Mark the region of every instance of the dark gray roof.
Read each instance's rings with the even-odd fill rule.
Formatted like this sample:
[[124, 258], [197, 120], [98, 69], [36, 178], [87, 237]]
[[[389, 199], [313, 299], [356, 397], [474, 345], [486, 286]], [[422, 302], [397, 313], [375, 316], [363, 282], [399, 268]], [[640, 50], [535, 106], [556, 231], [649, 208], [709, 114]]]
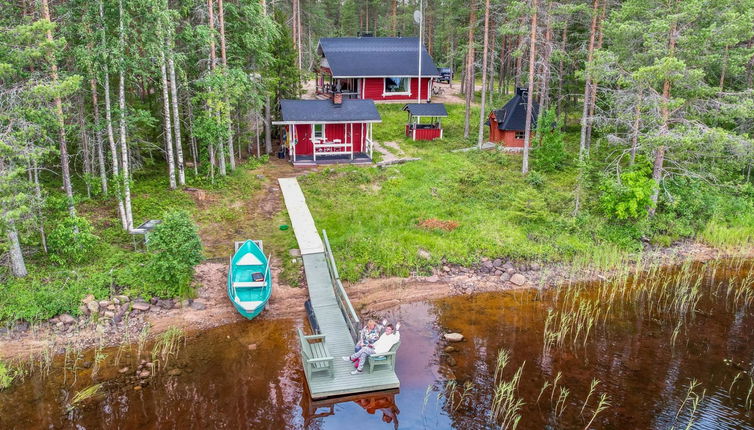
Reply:
[[[325, 57], [334, 77], [389, 77], [418, 76], [418, 38], [414, 37], [347, 37], [343, 38], [322, 38], [319, 42], [319, 50]], [[431, 57], [422, 44], [422, 76], [440, 76]]]
[[[525, 127], [527, 104], [527, 88], [517, 88], [515, 96], [500, 109], [494, 111], [499, 130], [507, 130], [524, 131]], [[533, 101], [532, 112], [532, 129], [535, 128], [539, 110], [539, 105]]]
[[441, 117], [447, 117], [448, 115], [447, 111], [444, 104], [440, 103], [411, 103], [405, 105], [403, 109], [408, 111], [411, 115], [418, 116]]
[[336, 105], [330, 100], [281, 100], [281, 108], [282, 120], [276, 123], [287, 123], [294, 122], [298, 123], [315, 122], [381, 122], [381, 118], [372, 100], [368, 99], [343, 99], [342, 105]]

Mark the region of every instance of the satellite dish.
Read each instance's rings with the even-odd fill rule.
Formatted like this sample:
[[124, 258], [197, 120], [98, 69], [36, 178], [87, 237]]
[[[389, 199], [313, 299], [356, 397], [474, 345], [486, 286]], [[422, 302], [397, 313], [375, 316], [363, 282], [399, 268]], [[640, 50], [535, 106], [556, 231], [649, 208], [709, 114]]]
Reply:
[[422, 21], [422, 15], [421, 11], [417, 10], [416, 10], [413, 15], [414, 21], [418, 24], [420, 24]]

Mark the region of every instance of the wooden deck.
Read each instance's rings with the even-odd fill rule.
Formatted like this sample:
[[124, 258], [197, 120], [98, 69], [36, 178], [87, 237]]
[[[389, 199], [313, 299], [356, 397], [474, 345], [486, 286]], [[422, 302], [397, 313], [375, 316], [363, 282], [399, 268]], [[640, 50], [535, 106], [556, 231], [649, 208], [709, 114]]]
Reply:
[[[324, 244], [314, 227], [314, 222], [295, 178], [282, 178], [280, 183], [296, 237], [300, 244], [310, 299], [321, 333], [325, 335], [327, 348], [334, 359], [334, 377], [323, 374], [315, 374], [311, 377], [307, 376], [307, 381], [312, 398], [316, 399], [399, 388], [400, 383], [393, 369], [378, 369], [371, 374], [366, 371], [357, 375], [349, 374], [354, 368], [351, 362], [342, 360], [342, 356], [352, 355], [354, 348], [354, 337], [353, 337], [355, 313], [342, 287], [326, 238]], [[312, 246], [317, 242], [322, 248], [322, 252], [314, 252]], [[303, 251], [306, 244], [308, 252]]]

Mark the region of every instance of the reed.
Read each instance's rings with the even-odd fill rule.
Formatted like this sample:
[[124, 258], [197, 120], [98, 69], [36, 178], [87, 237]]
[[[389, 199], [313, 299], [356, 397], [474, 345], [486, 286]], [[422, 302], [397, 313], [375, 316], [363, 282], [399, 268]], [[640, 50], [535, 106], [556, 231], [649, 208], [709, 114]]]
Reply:
[[[497, 368], [495, 373], [500, 377], [495, 384], [490, 417], [492, 422], [499, 423], [501, 429], [516, 429], [521, 418], [520, 411], [524, 403], [522, 399], [517, 396], [518, 387], [525, 364], [525, 361], [508, 381], [502, 378], [502, 368]], [[507, 350], [501, 349], [498, 353], [498, 367], [507, 365], [510, 355]]]
[[588, 430], [598, 415], [605, 410], [610, 406], [609, 398], [606, 393], [601, 393], [597, 406], [590, 420], [584, 428], [584, 430]]
[[180, 348], [182, 341], [185, 345], [186, 338], [183, 330], [175, 326], [171, 326], [164, 332], [157, 336], [157, 339], [152, 350], [152, 360], [156, 367], [167, 366], [171, 357], [176, 356]]
[[687, 403], [690, 404], [689, 419], [685, 428], [689, 429], [693, 423], [695, 414], [699, 404], [705, 396], [706, 390], [703, 390], [701, 394], [696, 393], [696, 389], [702, 385], [695, 379], [691, 379], [684, 398], [673, 420], [671, 430], [676, 429], [676, 424], [679, 418], [686, 407]]
[[560, 387], [558, 398], [554, 407], [554, 411], [557, 416], [561, 416], [564, 410], [567, 405], [567, 398], [569, 397], [570, 391], [567, 387]]
[[590, 397], [591, 397], [600, 381], [598, 379], [594, 378], [593, 378], [591, 382], [590, 387], [588, 394], [580, 411], [580, 415], [583, 415], [584, 408], [585, 408], [589, 401]]
[[100, 394], [102, 388], [102, 384], [95, 384], [85, 388], [77, 392], [67, 406], [68, 413], [72, 411], [85, 401], [94, 397]]

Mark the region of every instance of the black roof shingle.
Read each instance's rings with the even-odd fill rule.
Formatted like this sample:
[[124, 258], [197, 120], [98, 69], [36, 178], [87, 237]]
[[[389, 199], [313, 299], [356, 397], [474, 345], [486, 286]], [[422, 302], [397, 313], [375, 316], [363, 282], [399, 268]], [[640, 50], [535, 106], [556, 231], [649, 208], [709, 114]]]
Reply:
[[330, 100], [281, 100], [281, 107], [282, 121], [276, 121], [276, 123], [295, 123], [320, 122], [324, 123], [343, 122], [381, 122], [381, 118], [372, 100], [368, 99], [344, 99], [341, 105], [336, 105]]
[[412, 115], [416, 116], [439, 117], [447, 117], [448, 115], [445, 105], [441, 103], [409, 103], [404, 106], [403, 110], [407, 111]]
[[[517, 88], [515, 96], [500, 109], [494, 111], [495, 117], [497, 121], [499, 130], [510, 130], [521, 131], [525, 130], [525, 126], [527, 105], [527, 88]], [[539, 104], [533, 101], [532, 110], [532, 121], [531, 125], [532, 129], [536, 128], [536, 124], [539, 110]]]
[[[418, 54], [419, 40], [415, 37], [344, 37], [342, 38], [322, 38], [319, 42], [319, 50], [325, 57], [334, 77], [395, 77], [418, 76]], [[440, 75], [431, 57], [422, 44], [422, 76], [431, 77]]]

